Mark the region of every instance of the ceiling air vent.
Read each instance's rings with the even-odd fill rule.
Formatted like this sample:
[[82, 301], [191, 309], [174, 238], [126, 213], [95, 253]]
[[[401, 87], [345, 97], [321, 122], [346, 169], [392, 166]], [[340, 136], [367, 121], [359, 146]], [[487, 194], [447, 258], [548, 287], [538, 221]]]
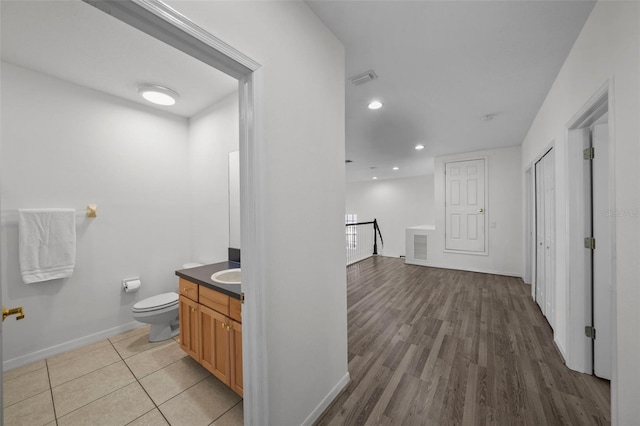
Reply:
[[379, 78], [378, 77], [373, 70], [370, 70], [363, 73], [350, 77], [349, 79], [353, 85], [360, 85], [368, 82], [377, 78]]

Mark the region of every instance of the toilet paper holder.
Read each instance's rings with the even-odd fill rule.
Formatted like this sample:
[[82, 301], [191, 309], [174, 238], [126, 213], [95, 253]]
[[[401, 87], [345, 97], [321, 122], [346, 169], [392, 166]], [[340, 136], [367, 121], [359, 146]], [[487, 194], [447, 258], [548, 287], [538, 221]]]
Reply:
[[140, 287], [141, 285], [141, 281], [139, 277], [134, 277], [132, 278], [128, 278], [123, 280], [122, 283], [123, 290], [128, 293], [137, 291]]

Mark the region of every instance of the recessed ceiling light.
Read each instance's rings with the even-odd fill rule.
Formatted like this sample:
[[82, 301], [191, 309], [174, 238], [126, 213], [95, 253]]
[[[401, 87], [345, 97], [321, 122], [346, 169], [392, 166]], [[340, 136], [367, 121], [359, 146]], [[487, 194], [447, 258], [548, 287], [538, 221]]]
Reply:
[[378, 178], [374, 176], [372, 179], [375, 180], [379, 179]]
[[424, 145], [420, 144], [416, 145], [415, 148], [416, 150], [420, 150], [424, 149]]
[[157, 105], [170, 106], [175, 104], [179, 98], [179, 94], [171, 89], [157, 85], [143, 84], [138, 87], [138, 91], [141, 96], [148, 101]]
[[399, 170], [399, 167], [395, 166], [397, 167], [393, 167], [393, 170]]
[[370, 102], [368, 106], [369, 109], [375, 110], [379, 109], [384, 105], [379, 101], [375, 100], [371, 102]]

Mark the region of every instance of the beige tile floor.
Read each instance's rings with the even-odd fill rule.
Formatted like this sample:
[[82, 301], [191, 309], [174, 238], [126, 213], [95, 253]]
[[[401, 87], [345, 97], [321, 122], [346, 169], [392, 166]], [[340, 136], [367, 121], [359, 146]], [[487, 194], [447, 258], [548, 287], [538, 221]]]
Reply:
[[183, 352], [176, 340], [154, 343], [148, 343], [148, 325], [105, 340], [6, 372], [3, 377], [4, 421], [5, 426], [68, 425], [152, 425], [195, 426], [199, 425], [230, 426], [243, 424], [243, 400]]

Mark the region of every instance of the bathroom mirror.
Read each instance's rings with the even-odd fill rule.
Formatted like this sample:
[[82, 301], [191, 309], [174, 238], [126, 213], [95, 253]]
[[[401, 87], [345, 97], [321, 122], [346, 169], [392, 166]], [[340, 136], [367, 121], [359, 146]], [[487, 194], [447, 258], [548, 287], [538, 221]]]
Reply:
[[229, 247], [240, 249], [241, 245], [240, 220], [240, 185], [239, 162], [239, 151], [234, 151], [229, 153], [228, 169], [229, 175]]

